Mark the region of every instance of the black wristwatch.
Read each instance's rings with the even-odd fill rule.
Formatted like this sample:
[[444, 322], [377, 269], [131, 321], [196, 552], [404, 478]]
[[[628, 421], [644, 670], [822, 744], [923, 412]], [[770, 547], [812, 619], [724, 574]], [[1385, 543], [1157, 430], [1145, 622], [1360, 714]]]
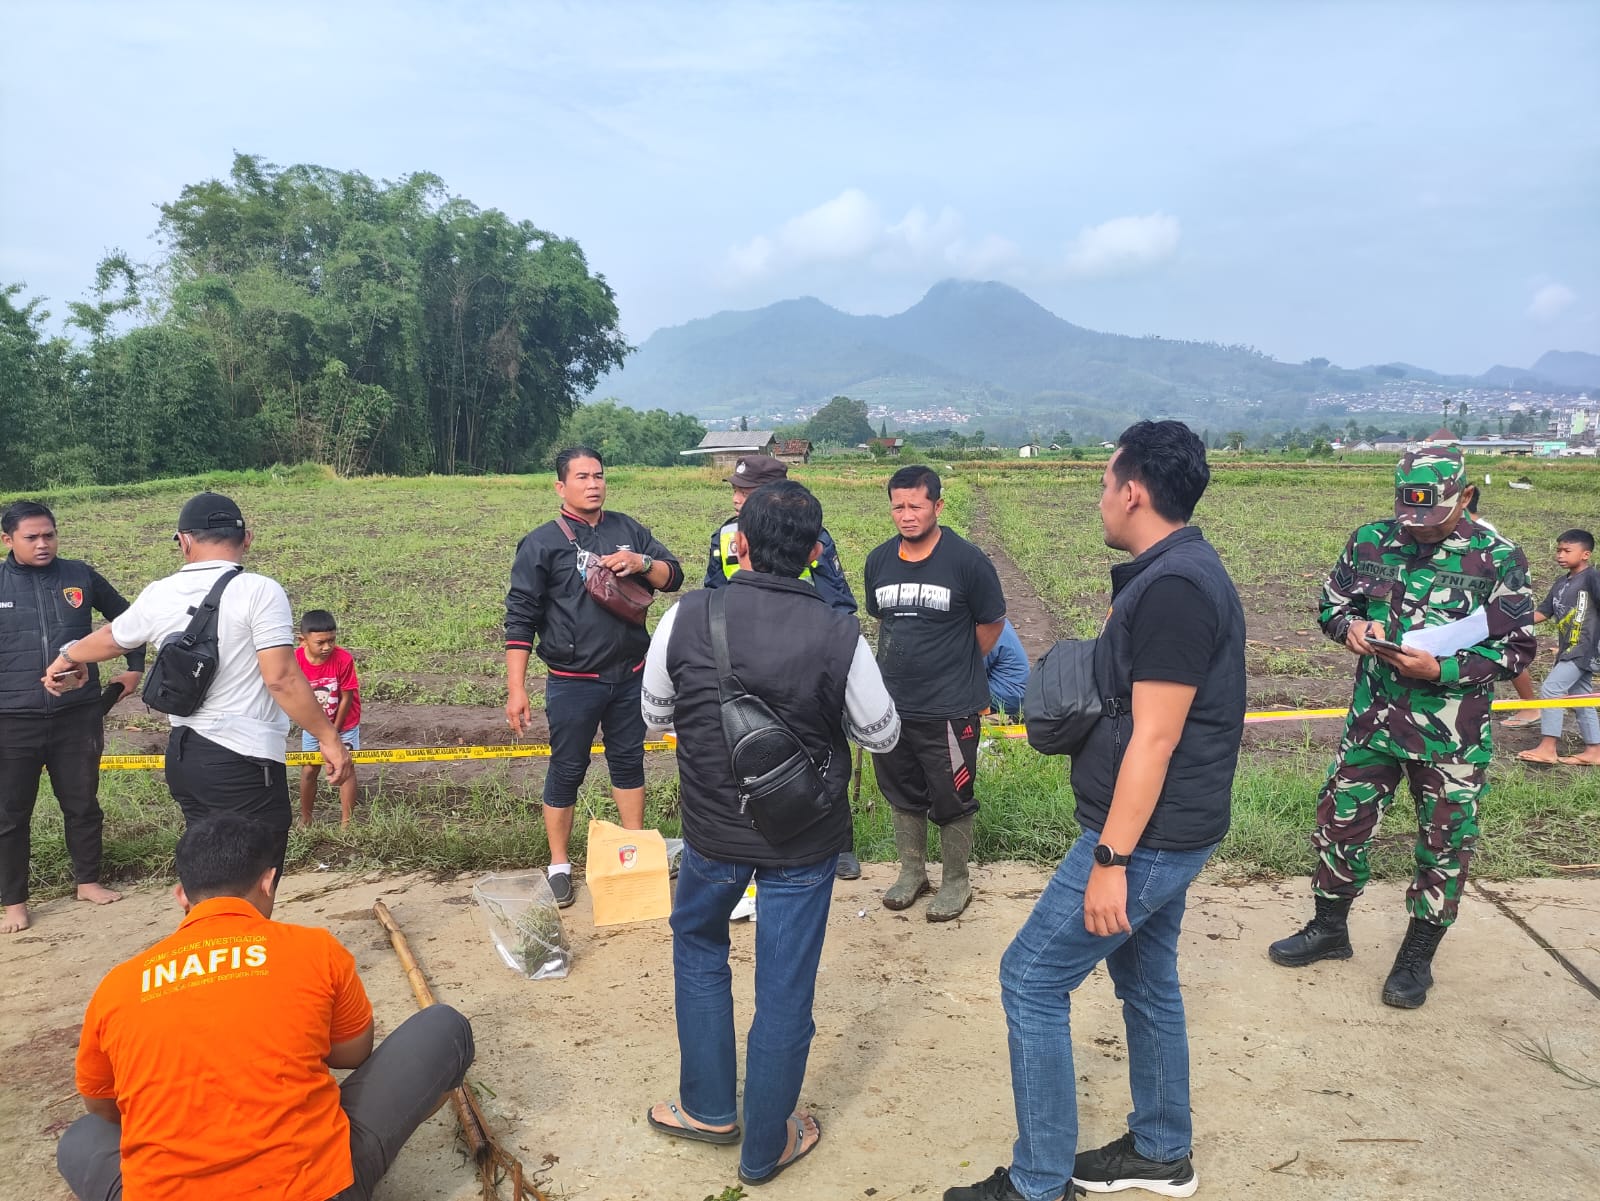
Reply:
[[1108, 844], [1100, 843], [1095, 846], [1093, 853], [1096, 863], [1101, 866], [1127, 866], [1131, 861], [1131, 855], [1120, 854], [1114, 851]]

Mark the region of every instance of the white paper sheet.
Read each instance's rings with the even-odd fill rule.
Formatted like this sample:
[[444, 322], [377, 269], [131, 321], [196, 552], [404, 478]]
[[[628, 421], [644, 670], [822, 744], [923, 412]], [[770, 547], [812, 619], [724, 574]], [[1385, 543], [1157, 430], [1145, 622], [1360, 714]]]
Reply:
[[1486, 640], [1489, 635], [1486, 611], [1481, 606], [1462, 619], [1442, 625], [1405, 632], [1401, 641], [1403, 646], [1422, 650], [1439, 658], [1448, 658], [1461, 650]]

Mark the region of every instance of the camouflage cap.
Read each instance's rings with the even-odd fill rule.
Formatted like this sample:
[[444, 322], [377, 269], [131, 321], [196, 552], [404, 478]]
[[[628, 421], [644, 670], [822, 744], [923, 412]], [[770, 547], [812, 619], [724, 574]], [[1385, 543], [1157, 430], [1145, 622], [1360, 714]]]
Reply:
[[1431, 447], [1408, 452], [1402, 457], [1396, 469], [1395, 480], [1396, 487], [1395, 516], [1402, 524], [1417, 526], [1436, 525], [1446, 520], [1467, 483], [1461, 452], [1456, 447]]

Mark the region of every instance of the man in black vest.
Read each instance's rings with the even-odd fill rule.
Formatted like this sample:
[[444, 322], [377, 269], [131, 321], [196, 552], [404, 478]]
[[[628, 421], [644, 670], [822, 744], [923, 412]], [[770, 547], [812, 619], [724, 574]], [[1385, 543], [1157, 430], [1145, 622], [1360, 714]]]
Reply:
[[[1124, 432], [1104, 476], [1100, 508], [1107, 545], [1135, 556], [1112, 569], [1112, 604], [1101, 636], [1108, 644], [1107, 712], [1073, 762], [1071, 781], [1082, 832], [1001, 961], [1000, 978], [1008, 1028], [1018, 1133], [1011, 1164], [976, 1185], [946, 1190], [945, 1201], [1055, 1201], [1069, 1194], [1143, 1188], [1174, 1198], [1191, 1196], [1199, 1184], [1192, 1164], [1187, 1033], [1177, 970], [1177, 946], [1188, 886], [1226, 833], [1245, 708], [1244, 618], [1235, 588], [1212, 547], [1188, 521], [1210, 478], [1202, 441], [1179, 421], [1141, 422]], [[1070, 1034], [1070, 995], [1103, 960], [1123, 1005], [1133, 1106], [1129, 1131], [1106, 1146], [1077, 1153], [1076, 1080]]]
[[[28, 907], [31, 821], [42, 771], [49, 770], [52, 789], [63, 812], [65, 839], [80, 899], [102, 905], [120, 900], [120, 895], [100, 884], [103, 814], [98, 802], [99, 763], [104, 741], [102, 699], [95, 666], [83, 664], [73, 670], [87, 686], [57, 697], [44, 689], [40, 677], [61, 646], [91, 633], [93, 610], [110, 620], [125, 611], [130, 603], [87, 563], [57, 557], [58, 539], [54, 514], [43, 504], [19, 500], [0, 516], [1, 539], [10, 552], [0, 565], [0, 901], [5, 904], [0, 933], [17, 933], [32, 923]], [[146, 655], [142, 646], [127, 653], [128, 670], [114, 678], [125, 694], [137, 688]]]
[[[740, 511], [751, 493], [758, 487], [788, 478], [788, 464], [770, 455], [750, 455], [738, 460], [732, 474], [724, 481], [732, 485], [734, 515], [714, 531], [711, 538], [703, 587], [712, 589], [724, 587], [740, 568], [734, 542]], [[800, 578], [812, 584], [833, 609], [853, 615], [859, 608], [843, 571], [835, 543], [825, 526], [817, 540], [823, 551], [801, 574]], [[861, 867], [853, 846], [840, 853], [837, 874], [840, 879], [852, 880], [860, 878]]]
[[[812, 1150], [822, 1133], [811, 1114], [795, 1112], [814, 1031], [812, 1004], [838, 855], [851, 843], [849, 738], [871, 752], [888, 751], [899, 738], [899, 718], [854, 616], [836, 611], [799, 575], [820, 553], [821, 505], [802, 485], [785, 479], [756, 489], [743, 506], [735, 539], [740, 568], [724, 589], [692, 592], [663, 616], [647, 656], [642, 693], [643, 715], [653, 728], [676, 727], [684, 848], [672, 913], [675, 1006], [681, 1061], [678, 1101], [658, 1104], [647, 1114], [650, 1127], [670, 1136], [726, 1145], [742, 1141], [736, 1118], [737, 1064], [729, 956], [729, 916], [753, 878], [758, 883], [755, 1012], [748, 1039], [740, 1179], [749, 1184], [765, 1183]], [[724, 598], [728, 665], [746, 692], [761, 698], [814, 758], [831, 804], [823, 818], [776, 845], [756, 829], [742, 802], [722, 724], [719, 678], [711, 627], [712, 597]]]

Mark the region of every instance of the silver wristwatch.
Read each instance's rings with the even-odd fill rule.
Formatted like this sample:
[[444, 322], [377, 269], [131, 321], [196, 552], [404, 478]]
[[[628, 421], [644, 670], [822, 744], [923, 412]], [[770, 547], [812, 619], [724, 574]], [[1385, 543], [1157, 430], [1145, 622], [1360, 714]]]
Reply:
[[69, 653], [71, 648], [76, 645], [77, 640], [71, 640], [62, 645], [58, 651], [59, 656], [67, 663], [73, 665], [79, 665], [79, 661], [74, 659]]
[[640, 554], [641, 561], [640, 574], [647, 574], [653, 566], [655, 561], [652, 556], [645, 554]]

